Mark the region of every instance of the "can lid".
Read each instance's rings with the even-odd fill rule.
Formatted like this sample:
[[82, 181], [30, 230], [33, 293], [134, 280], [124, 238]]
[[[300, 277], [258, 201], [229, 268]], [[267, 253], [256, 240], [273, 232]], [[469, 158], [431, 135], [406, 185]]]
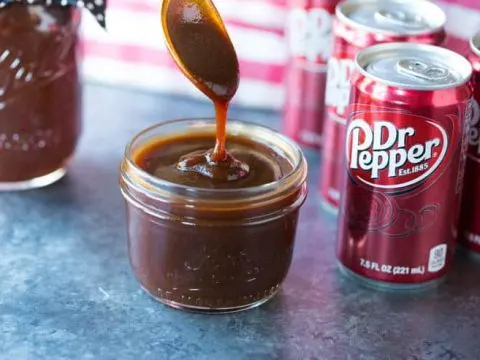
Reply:
[[480, 56], [480, 31], [479, 31], [471, 38], [470, 43], [470, 47], [472, 51], [473, 52], [477, 55]]
[[469, 81], [472, 73], [472, 68], [469, 62], [462, 56], [452, 51], [436, 46], [412, 43], [387, 43], [369, 47], [359, 52], [356, 58], [356, 67], [364, 76], [393, 87], [417, 90], [436, 90], [456, 87]]
[[441, 29], [445, 26], [446, 16], [442, 9], [438, 5], [426, 0], [348, 0], [339, 4], [336, 9], [336, 14], [337, 18], [355, 28], [359, 28], [371, 32], [401, 35], [415, 35], [432, 33]]

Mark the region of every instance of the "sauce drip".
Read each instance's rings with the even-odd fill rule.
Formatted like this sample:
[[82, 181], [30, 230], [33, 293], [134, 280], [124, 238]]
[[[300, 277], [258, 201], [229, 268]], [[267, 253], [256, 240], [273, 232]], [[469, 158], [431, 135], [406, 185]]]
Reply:
[[235, 181], [248, 175], [249, 169], [248, 165], [233, 158], [226, 150], [226, 127], [228, 107], [239, 86], [239, 66], [236, 52], [221, 18], [216, 8], [210, 0], [164, 0], [162, 8], [162, 24], [170, 54], [176, 63], [188, 79], [214, 103], [216, 116], [216, 141], [214, 149], [203, 153], [199, 152], [183, 156], [177, 165], [177, 169], [184, 171], [192, 171], [219, 181]]

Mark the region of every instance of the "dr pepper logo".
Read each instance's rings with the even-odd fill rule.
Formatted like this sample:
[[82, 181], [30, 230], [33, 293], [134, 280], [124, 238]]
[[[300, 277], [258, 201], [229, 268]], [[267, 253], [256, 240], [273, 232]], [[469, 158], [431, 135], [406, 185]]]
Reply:
[[325, 64], [331, 55], [332, 41], [332, 15], [324, 9], [320, 8], [305, 9], [299, 8], [293, 8], [289, 13], [287, 23], [287, 32], [290, 51], [293, 56], [304, 57], [308, 62], [320, 64]]
[[447, 132], [440, 124], [416, 115], [402, 113], [386, 112], [371, 113], [367, 112], [354, 115], [347, 129], [346, 147], [347, 165], [353, 179], [359, 182], [376, 188], [393, 190], [412, 186], [421, 182], [430, 176], [440, 165], [444, 159], [448, 148], [448, 139]]
[[331, 58], [328, 63], [327, 78], [327, 87], [325, 101], [326, 105], [329, 106], [334, 107], [337, 115], [345, 115], [349, 103], [350, 89], [350, 79], [353, 73], [355, 66], [354, 60], [346, 59], [341, 59]]
[[473, 99], [471, 101], [471, 111], [472, 113], [470, 119], [470, 127], [468, 135], [468, 146], [469, 144], [468, 153], [468, 157], [475, 161], [480, 162], [480, 108], [478, 102]]

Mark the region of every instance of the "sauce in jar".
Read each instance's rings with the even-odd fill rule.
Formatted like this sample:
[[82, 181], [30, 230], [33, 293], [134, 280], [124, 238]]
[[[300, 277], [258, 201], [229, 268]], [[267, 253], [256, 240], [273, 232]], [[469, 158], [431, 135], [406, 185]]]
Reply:
[[272, 130], [253, 124], [230, 121], [227, 130], [228, 152], [238, 160], [250, 165], [248, 175], [235, 181], [224, 181], [222, 176], [214, 179], [196, 172], [186, 172], [177, 168], [179, 158], [188, 153], [205, 151], [215, 139], [216, 124], [211, 120], [194, 119], [167, 122], [148, 129], [135, 137], [128, 147], [121, 169], [121, 188], [127, 204], [128, 245], [130, 262], [134, 273], [144, 289], [156, 299], [173, 307], [206, 312], [230, 312], [254, 307], [266, 301], [277, 293], [288, 271], [292, 257], [299, 210], [305, 199], [307, 166], [300, 149], [291, 140]]
[[[187, 186], [216, 189], [235, 188], [243, 188], [262, 185], [278, 180], [293, 169], [291, 165], [285, 158], [278, 155], [275, 151], [247, 138], [235, 136], [229, 136], [229, 149], [228, 154], [234, 159], [229, 162], [237, 161], [242, 164], [248, 164], [248, 168], [239, 176], [237, 171], [232, 172], [231, 167], [222, 167], [223, 163], [217, 164], [190, 164], [184, 165], [184, 162], [191, 161], [196, 158], [190, 154], [204, 154], [215, 140], [212, 134], [203, 134], [199, 133], [194, 135], [184, 134], [153, 143], [139, 150], [133, 157], [133, 161], [141, 168], [160, 179]], [[228, 177], [237, 177], [233, 187]], [[196, 166], [200, 167], [194, 171], [186, 171], [185, 167], [192, 168]], [[214, 174], [207, 176], [202, 173]]]
[[80, 90], [77, 67], [76, 51], [79, 11], [70, 7], [11, 4], [0, 10], [0, 189], [7, 190], [22, 189], [48, 185], [64, 175], [66, 163], [74, 151], [80, 131]]

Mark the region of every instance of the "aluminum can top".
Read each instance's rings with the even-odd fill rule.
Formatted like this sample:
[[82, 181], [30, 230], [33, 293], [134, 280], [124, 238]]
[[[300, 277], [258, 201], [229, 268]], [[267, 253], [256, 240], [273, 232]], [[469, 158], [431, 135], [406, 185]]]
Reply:
[[381, 33], [400, 36], [405, 35], [421, 35], [438, 32], [444, 28], [446, 21], [446, 16], [444, 12], [438, 5], [426, 0], [346, 0], [338, 5], [336, 9], [336, 16], [338, 20], [354, 28], [375, 33]]
[[466, 83], [471, 79], [472, 67], [466, 58], [452, 51], [436, 46], [412, 43], [387, 43], [369, 47], [359, 52], [356, 58], [356, 70], [366, 77], [389, 86], [406, 89], [427, 91], [454, 88]]
[[470, 43], [470, 48], [472, 52], [478, 56], [480, 56], [480, 31], [479, 31], [471, 38]]

